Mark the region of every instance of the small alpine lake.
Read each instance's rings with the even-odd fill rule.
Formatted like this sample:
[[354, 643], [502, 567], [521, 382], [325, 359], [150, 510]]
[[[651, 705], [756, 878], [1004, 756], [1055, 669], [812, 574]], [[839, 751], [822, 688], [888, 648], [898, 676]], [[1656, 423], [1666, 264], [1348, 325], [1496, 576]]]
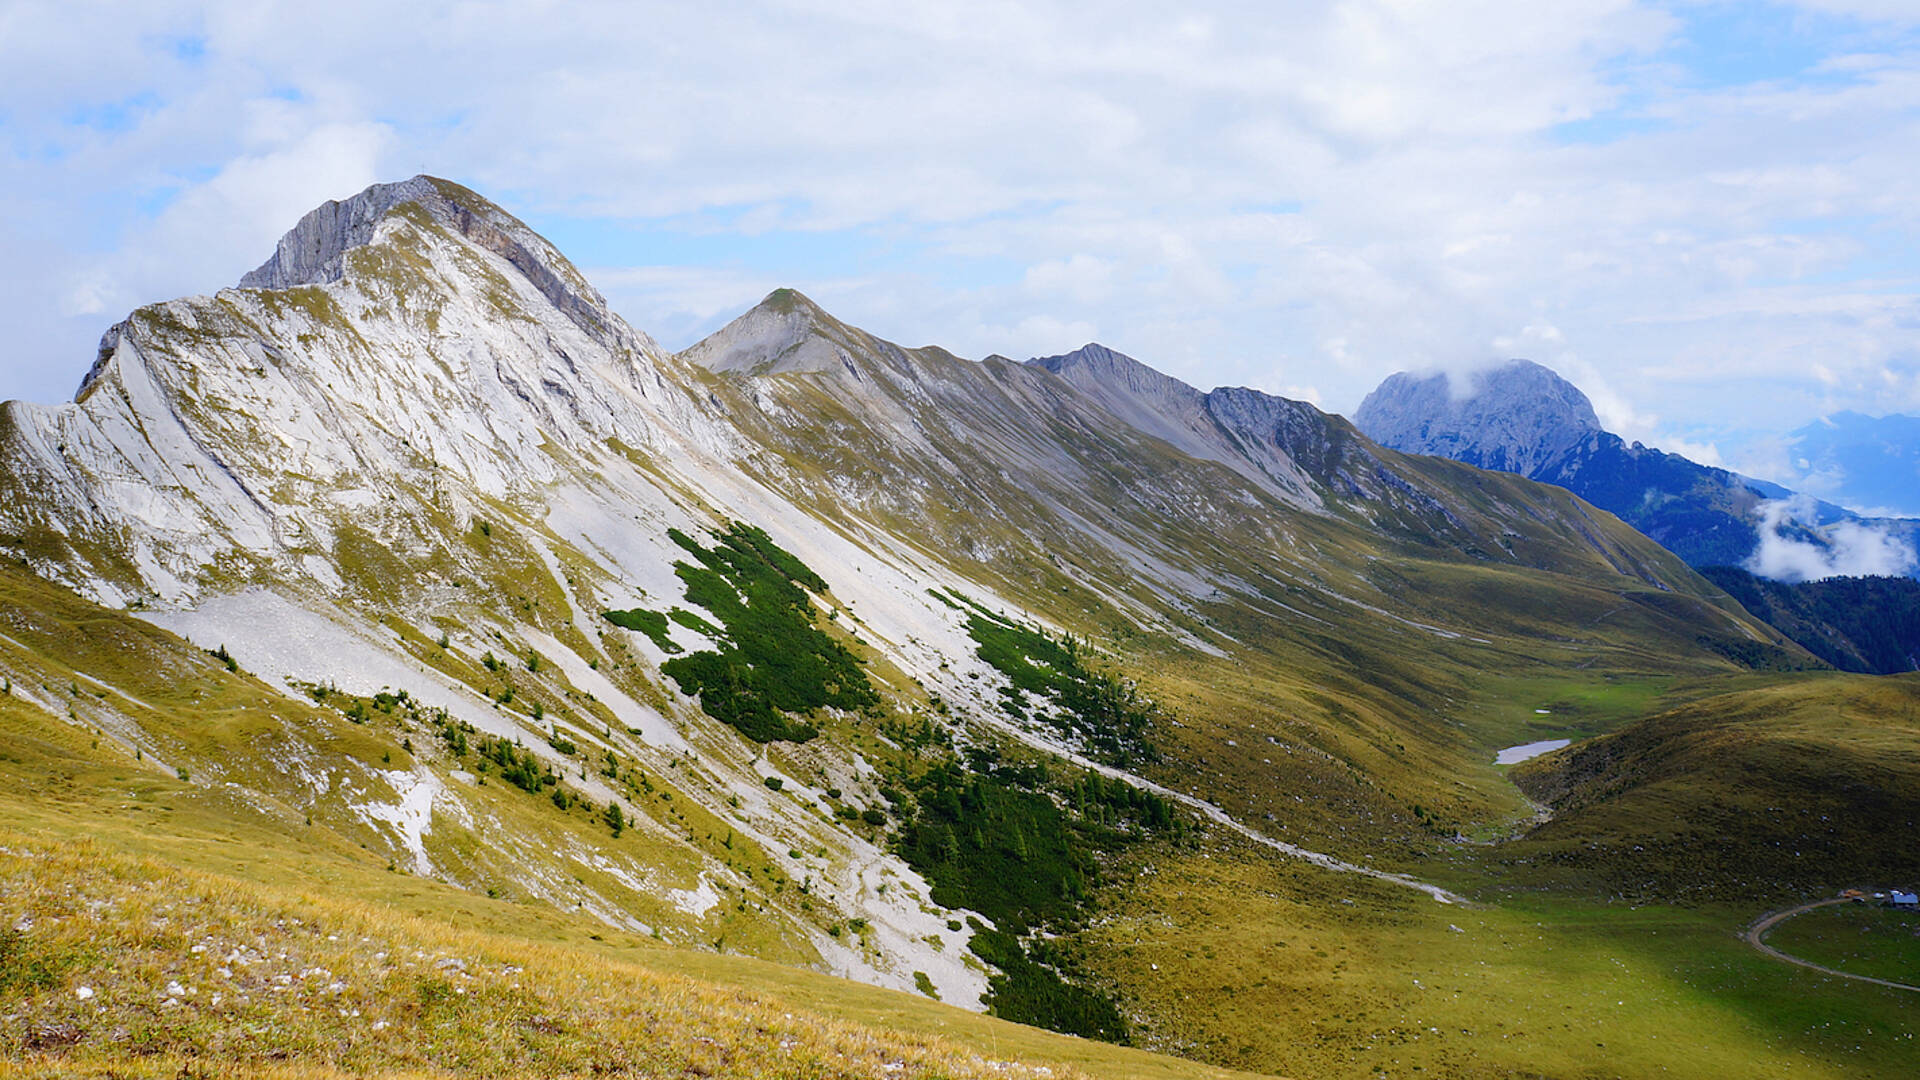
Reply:
[[1513, 765], [1567, 746], [1573, 741], [1569, 738], [1559, 738], [1532, 742], [1509, 747], [1498, 751], [1494, 761], [1495, 765]]

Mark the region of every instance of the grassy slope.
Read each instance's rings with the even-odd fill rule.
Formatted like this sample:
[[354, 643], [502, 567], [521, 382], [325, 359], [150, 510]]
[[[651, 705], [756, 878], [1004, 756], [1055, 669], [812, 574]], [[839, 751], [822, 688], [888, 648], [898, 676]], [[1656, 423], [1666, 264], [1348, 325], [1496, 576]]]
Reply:
[[1789, 954], [1845, 972], [1920, 985], [1920, 913], [1884, 908], [1874, 905], [1841, 905], [1808, 912], [1779, 924], [1768, 936], [1768, 944]]
[[[1726, 653], [1775, 636], [1662, 548], [1562, 491], [1449, 462], [1378, 452], [1382, 467], [1450, 496], [1449, 517], [1419, 503], [1364, 502], [1348, 516], [1317, 516], [1282, 506], [1219, 463], [1197, 461], [1104, 418], [1062, 380], [1020, 365], [964, 362], [938, 349], [902, 350], [822, 315], [817, 331], [861, 368], [769, 376], [751, 384], [791, 406], [774, 427], [734, 377], [710, 380], [742, 426], [784, 456], [769, 478], [832, 521], [848, 514], [846, 478], [859, 478], [858, 514], [927, 549], [930, 563], [948, 565], [1113, 654], [1120, 668], [1178, 711], [1184, 725], [1155, 732], [1170, 754], [1152, 777], [1222, 804], [1248, 820], [1281, 819], [1291, 839], [1345, 855], [1396, 858], [1415, 803], [1458, 823], [1514, 817], [1525, 805], [1489, 762], [1502, 737], [1482, 716], [1508, 703], [1498, 685], [1520, 677], [1557, 682], [1581, 698], [1625, 687], [1630, 698], [1743, 671]], [[1137, 567], [1082, 533], [1090, 520], [1175, 569], [1221, 585], [1190, 597], [1143, 582]], [[1330, 417], [1330, 437], [1371, 446]], [[1379, 607], [1443, 629], [1437, 632], [1381, 616]], [[1142, 611], [1175, 632], [1141, 630]], [[1226, 653], [1216, 657], [1191, 647], [1196, 638]], [[925, 444], [900, 446], [902, 425]], [[1811, 662], [1790, 645], [1777, 658]], [[1376, 468], [1339, 460], [1327, 468]]]
[[1760, 578], [1736, 566], [1704, 567], [1701, 572], [1761, 618], [1828, 663], [1846, 671], [1887, 674], [1911, 671], [1920, 666], [1920, 581], [1898, 577], [1855, 577], [1796, 583], [1779, 582]]
[[1920, 676], [1871, 678], [1828, 674], [1710, 697], [1643, 720], [1515, 769], [1515, 779], [1535, 798], [1554, 808], [1555, 818], [1503, 853], [1516, 877], [1602, 894], [1657, 900], [1771, 902], [1829, 894], [1845, 886], [1920, 882], [1920, 848], [1896, 840], [1920, 825]]
[[[58, 1072], [94, 1065], [139, 1075], [176, 1075], [184, 1055], [199, 1067], [248, 1073], [293, 1054], [317, 1076], [334, 1067], [374, 1076], [410, 1072], [559, 1075], [617, 1063], [639, 1075], [725, 1072], [731, 1075], [881, 1075], [886, 1061], [904, 1061], [913, 1075], [999, 1074], [976, 1059], [1018, 1059], [1139, 1077], [1206, 1074], [1199, 1066], [1036, 1031], [896, 993], [756, 960], [669, 948], [539, 904], [491, 898], [401, 873], [351, 835], [214, 787], [183, 780], [115, 743], [10, 694], [0, 699], [0, 909], [6, 927], [27, 926], [0, 964], [0, 1012], [7, 1016], [0, 1058]], [[188, 701], [215, 698], [225, 683], [263, 691], [163, 633], [128, 620], [122, 629], [171, 654], [177, 690]], [[262, 967], [248, 1003], [213, 1006], [215, 956], [261, 941], [294, 959]], [[475, 981], [463, 983], [441, 969], [381, 962], [411, 952], [462, 957]], [[297, 990], [273, 991], [270, 978], [316, 967], [350, 986], [336, 997], [296, 978]], [[191, 1006], [163, 1005], [170, 980], [197, 988]], [[112, 901], [114, 918], [89, 916], [86, 900]], [[284, 713], [301, 705], [268, 696], [258, 704]], [[86, 1009], [72, 993], [81, 984], [97, 989]], [[56, 1065], [31, 1065], [40, 1054], [54, 1054]]]
[[1920, 1026], [1909, 995], [1822, 978], [1760, 956], [1734, 934], [1754, 914], [1746, 909], [1634, 907], [1551, 893], [1527, 893], [1463, 909], [1352, 878], [1329, 878], [1235, 845], [1212, 845], [1188, 858], [1134, 865], [1138, 890], [1104, 918], [1092, 948], [1136, 1004], [1149, 1044], [1220, 1063], [1313, 1077], [1409, 1076], [1478, 1077], [1528, 1076], [1819, 1077], [1903, 1075], [1914, 1059]]

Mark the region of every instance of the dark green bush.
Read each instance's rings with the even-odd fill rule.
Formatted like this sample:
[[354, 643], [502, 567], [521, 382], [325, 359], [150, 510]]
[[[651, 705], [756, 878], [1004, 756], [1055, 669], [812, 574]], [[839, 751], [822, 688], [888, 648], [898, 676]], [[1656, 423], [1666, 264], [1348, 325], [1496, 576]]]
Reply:
[[1150, 738], [1159, 710], [1129, 682], [1089, 664], [1090, 654], [1081, 642], [1068, 633], [1056, 638], [1044, 631], [1012, 622], [972, 604], [967, 627], [977, 646], [977, 656], [1007, 676], [1011, 685], [1003, 691], [1003, 709], [1020, 720], [1027, 718], [1018, 690], [1049, 701], [1054, 708], [1038, 710], [1036, 717], [1080, 742], [1099, 760], [1125, 768], [1160, 758]]
[[854, 710], [875, 706], [879, 701], [853, 653], [820, 630], [806, 590], [823, 591], [826, 585], [797, 559], [772, 543], [761, 530], [736, 522], [708, 550], [677, 529], [669, 535], [699, 563], [677, 562], [676, 573], [686, 583], [688, 601], [709, 611], [725, 629], [707, 628], [720, 647], [675, 658], [662, 666], [685, 693], [699, 696], [702, 709], [757, 742], [810, 740], [819, 730], [800, 718], [826, 707]]
[[602, 613], [603, 618], [614, 625], [643, 634], [650, 638], [657, 647], [670, 656], [684, 652], [683, 648], [671, 640], [668, 631], [668, 617], [662, 613], [645, 609], [632, 609], [623, 611], [611, 610]]

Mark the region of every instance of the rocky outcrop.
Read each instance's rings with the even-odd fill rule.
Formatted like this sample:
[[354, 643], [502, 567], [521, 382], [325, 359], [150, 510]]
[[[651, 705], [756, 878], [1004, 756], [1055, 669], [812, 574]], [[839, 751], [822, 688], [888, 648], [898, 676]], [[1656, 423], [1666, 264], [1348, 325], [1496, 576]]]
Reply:
[[548, 242], [512, 216], [467, 189], [449, 181], [422, 175], [400, 182], [372, 186], [346, 200], [328, 201], [307, 214], [280, 240], [272, 257], [242, 278], [239, 287], [278, 290], [340, 281], [348, 252], [372, 242], [377, 228], [396, 208], [409, 205], [505, 261], [527, 278], [553, 306], [589, 333], [631, 348], [640, 347], [640, 337], [612, 316], [604, 298]]
[[321, 554], [354, 530], [379, 535], [390, 526], [425, 536], [418, 519], [478, 499], [526, 496], [570, 473], [560, 456], [598, 454], [609, 444], [686, 453], [730, 444], [669, 356], [618, 319], [571, 265], [525, 225], [456, 184], [420, 177], [375, 187], [307, 214], [242, 288], [143, 307], [109, 330], [73, 404], [48, 408], [9, 402], [0, 446], [0, 548], [21, 552], [38, 572], [106, 602], [188, 601], [238, 574], [333, 585], [341, 576]]
[[[1294, 462], [1289, 444], [1272, 439], [1264, 416], [1256, 417], [1276, 406], [1296, 406], [1318, 414], [1313, 408], [1249, 390], [1204, 392], [1096, 342], [1069, 353], [1029, 360], [1027, 364], [1055, 374], [1131, 426], [1167, 442], [1194, 457], [1224, 463], [1296, 507], [1319, 510], [1323, 501], [1310, 475]], [[1247, 395], [1264, 400], [1265, 404], [1249, 410]]]
[[417, 176], [403, 182], [374, 185], [348, 199], [328, 201], [305, 215], [279, 242], [272, 257], [240, 279], [240, 288], [279, 289], [337, 281], [342, 277], [345, 252], [369, 243], [376, 227], [396, 204], [415, 200], [424, 204], [443, 201], [430, 178]]

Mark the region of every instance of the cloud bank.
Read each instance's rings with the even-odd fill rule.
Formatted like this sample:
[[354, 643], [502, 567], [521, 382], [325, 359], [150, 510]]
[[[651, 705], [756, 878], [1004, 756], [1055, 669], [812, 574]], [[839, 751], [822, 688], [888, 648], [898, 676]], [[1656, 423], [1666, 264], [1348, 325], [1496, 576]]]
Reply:
[[1759, 543], [1743, 567], [1760, 576], [1787, 582], [1815, 581], [1838, 576], [1904, 576], [1920, 565], [1914, 546], [1886, 528], [1847, 521], [1819, 527], [1814, 500], [1804, 495], [1793, 499], [1764, 502], [1760, 507]]

